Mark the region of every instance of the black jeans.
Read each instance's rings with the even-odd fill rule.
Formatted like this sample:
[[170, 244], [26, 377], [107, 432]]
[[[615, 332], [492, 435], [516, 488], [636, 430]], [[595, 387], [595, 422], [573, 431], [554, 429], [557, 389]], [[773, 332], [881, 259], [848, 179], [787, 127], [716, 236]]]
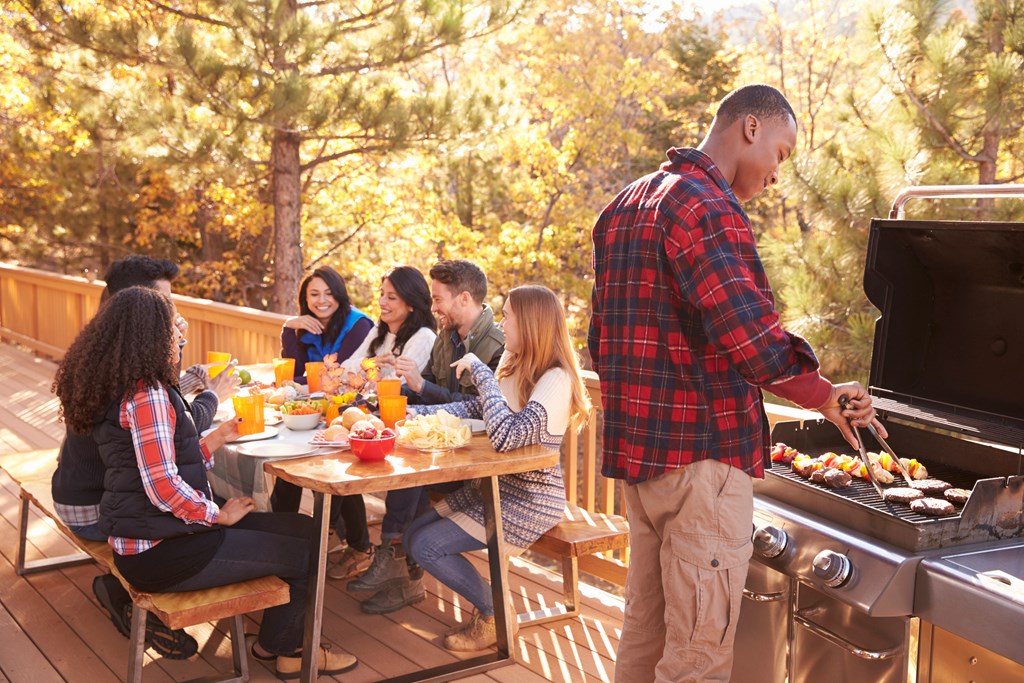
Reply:
[[167, 592], [181, 592], [209, 588], [266, 576], [278, 576], [289, 585], [289, 603], [265, 609], [259, 633], [259, 644], [269, 652], [278, 655], [292, 655], [301, 647], [308, 589], [309, 556], [312, 531], [311, 517], [295, 513], [268, 513], [252, 512], [233, 526], [225, 528], [224, 540], [213, 559], [198, 573], [166, 589]]
[[[371, 546], [364, 502], [361, 494], [343, 496], [331, 496], [330, 515], [330, 524], [335, 530], [339, 538], [344, 538], [350, 547], [366, 552]], [[295, 512], [299, 510], [303, 489], [295, 484], [278, 479], [275, 484], [271, 497], [271, 509], [276, 512]]]

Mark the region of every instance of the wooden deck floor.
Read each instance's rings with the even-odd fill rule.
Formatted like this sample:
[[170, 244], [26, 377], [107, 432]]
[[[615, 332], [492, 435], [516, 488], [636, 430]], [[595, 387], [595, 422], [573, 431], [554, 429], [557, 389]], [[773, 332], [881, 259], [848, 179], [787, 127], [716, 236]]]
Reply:
[[[125, 680], [127, 665], [127, 640], [118, 634], [91, 592], [91, 581], [101, 570], [92, 564], [18, 578], [13, 570], [17, 537], [18, 489], [6, 474], [0, 472], [0, 634], [0, 683], [64, 681], [88, 683]], [[335, 680], [353, 683], [371, 681], [453, 661], [455, 656], [440, 645], [440, 633], [467, 616], [466, 602], [427, 575], [427, 601], [386, 616], [363, 615], [356, 598], [345, 591], [342, 582], [327, 582], [323, 634], [334, 648], [356, 654], [361, 666]], [[523, 629], [516, 640], [517, 664], [462, 680], [481, 682], [530, 683], [544, 681], [593, 683], [612, 680], [623, 609], [623, 600], [584, 583], [584, 616]], [[0, 406], [0, 458], [9, 453], [56, 447], [64, 434], [57, 421], [57, 402], [50, 392], [55, 365], [7, 344], [0, 344], [0, 386], [9, 399]], [[207, 675], [228, 667], [229, 653], [225, 623], [211, 623], [187, 629], [200, 642], [200, 654], [186, 661], [173, 661], [147, 655], [144, 680], [172, 682]], [[522, 559], [515, 559], [509, 576], [518, 611], [549, 605], [560, 599], [560, 576]], [[32, 516], [29, 557], [52, 556], [71, 551], [72, 546], [42, 516]], [[277, 681], [271, 668], [251, 659], [252, 681]], [[480, 571], [487, 573], [483, 554], [474, 557]], [[246, 631], [255, 631], [256, 623], [250, 616]]]

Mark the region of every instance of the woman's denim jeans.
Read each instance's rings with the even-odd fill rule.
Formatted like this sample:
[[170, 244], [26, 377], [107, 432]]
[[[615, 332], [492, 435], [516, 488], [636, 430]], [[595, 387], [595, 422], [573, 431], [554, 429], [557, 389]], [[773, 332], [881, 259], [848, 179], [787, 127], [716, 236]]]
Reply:
[[462, 553], [485, 548], [485, 544], [474, 538], [450, 519], [443, 518], [434, 510], [430, 510], [416, 519], [407, 530], [404, 543], [408, 554], [427, 571], [440, 581], [473, 604], [481, 616], [493, 616], [494, 610], [491, 588]]

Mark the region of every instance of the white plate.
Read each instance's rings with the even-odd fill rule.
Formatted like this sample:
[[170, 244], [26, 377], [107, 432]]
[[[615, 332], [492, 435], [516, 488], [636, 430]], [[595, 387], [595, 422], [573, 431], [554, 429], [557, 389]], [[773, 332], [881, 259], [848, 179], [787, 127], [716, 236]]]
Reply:
[[235, 441], [237, 443], [263, 440], [275, 437], [279, 432], [278, 428], [271, 426], [265, 427], [264, 431], [260, 433], [242, 436]]
[[264, 422], [265, 426], [276, 425], [284, 421], [279, 413], [265, 415]]
[[315, 452], [317, 448], [301, 444], [278, 442], [271, 442], [267, 443], [260, 443], [244, 444], [238, 447], [238, 453], [253, 457], [295, 457], [309, 454]]
[[[235, 440], [236, 443], [264, 440], [277, 436], [279, 432], [278, 428], [274, 427], [265, 427], [264, 431], [260, 433], [242, 436]], [[201, 436], [205, 437], [216, 428], [211, 428], [202, 432]]]
[[483, 420], [477, 419], [464, 418], [459, 421], [465, 425], [469, 426], [473, 434], [478, 434], [486, 432], [486, 425]]
[[221, 422], [228, 419], [232, 416], [232, 412], [226, 409], [218, 409], [215, 414], [213, 418], [213, 422]]

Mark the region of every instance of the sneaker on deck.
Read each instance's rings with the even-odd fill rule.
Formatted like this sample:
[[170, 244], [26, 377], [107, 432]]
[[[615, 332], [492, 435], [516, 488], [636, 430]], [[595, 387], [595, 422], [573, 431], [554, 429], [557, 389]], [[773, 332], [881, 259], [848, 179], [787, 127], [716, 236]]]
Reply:
[[341, 553], [337, 554], [337, 560], [329, 565], [327, 569], [327, 576], [333, 579], [347, 579], [358, 575], [367, 569], [371, 564], [373, 556], [373, 548], [363, 551], [347, 546]]
[[118, 579], [111, 574], [107, 573], [95, 577], [92, 584], [92, 590], [100, 604], [108, 613], [116, 629], [125, 637], [130, 637], [130, 621], [125, 616], [125, 607], [128, 606], [130, 615], [131, 600], [129, 595]]
[[345, 550], [348, 546], [346, 540], [339, 537], [334, 529], [330, 529], [328, 532], [328, 536], [326, 546], [328, 555], [337, 553]]

